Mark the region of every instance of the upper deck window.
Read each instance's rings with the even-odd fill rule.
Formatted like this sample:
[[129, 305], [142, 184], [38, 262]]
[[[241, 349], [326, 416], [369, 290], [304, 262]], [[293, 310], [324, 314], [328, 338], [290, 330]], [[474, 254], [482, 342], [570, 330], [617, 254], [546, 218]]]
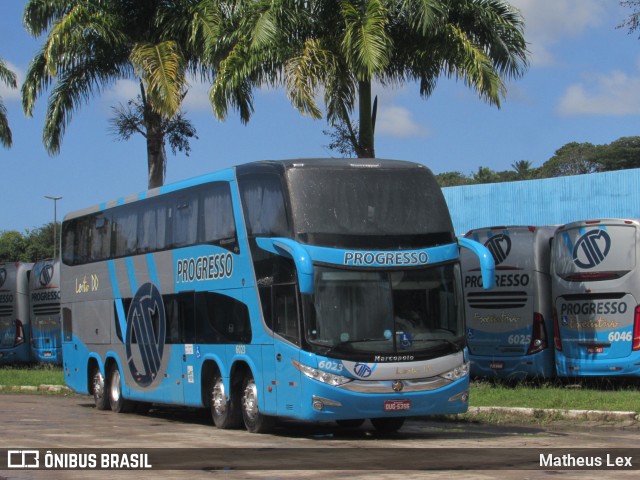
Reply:
[[285, 237], [289, 236], [289, 224], [286, 212], [284, 196], [279, 176], [264, 174], [244, 177], [240, 184], [240, 188], [247, 226], [248, 234], [252, 236], [258, 236]]
[[291, 193], [291, 206], [295, 231], [299, 238], [310, 243], [322, 243], [331, 236], [356, 236], [365, 237], [404, 236], [408, 237], [438, 234], [443, 237], [442, 242], [451, 242], [453, 229], [446, 204], [440, 188], [428, 170], [420, 168], [346, 168], [328, 169], [312, 168], [293, 168], [287, 171], [288, 186]]

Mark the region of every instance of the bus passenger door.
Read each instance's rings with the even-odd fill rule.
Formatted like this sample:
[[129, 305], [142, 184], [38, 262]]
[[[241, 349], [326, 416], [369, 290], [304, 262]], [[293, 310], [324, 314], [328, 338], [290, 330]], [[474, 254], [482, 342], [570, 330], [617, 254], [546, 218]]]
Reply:
[[301, 408], [300, 402], [302, 396], [299, 370], [295, 368], [293, 361], [298, 362], [300, 357], [300, 310], [298, 300], [297, 289], [295, 284], [273, 286], [273, 330], [275, 335], [274, 344], [275, 363], [277, 387], [277, 396], [278, 414], [285, 416], [299, 413]]

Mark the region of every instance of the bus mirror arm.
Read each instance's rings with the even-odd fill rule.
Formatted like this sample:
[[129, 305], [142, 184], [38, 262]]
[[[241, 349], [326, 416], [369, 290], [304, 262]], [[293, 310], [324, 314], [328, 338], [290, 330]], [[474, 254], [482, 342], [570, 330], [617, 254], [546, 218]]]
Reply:
[[493, 257], [488, 249], [478, 242], [465, 238], [458, 238], [459, 245], [472, 251], [479, 258], [483, 284], [483, 289], [490, 289], [495, 287], [495, 263]]
[[292, 239], [284, 238], [273, 238], [259, 237], [255, 239], [259, 248], [274, 254], [287, 257], [293, 260], [297, 270], [298, 275], [300, 292], [303, 294], [313, 294], [313, 264], [310, 256], [306, 249], [300, 244]]

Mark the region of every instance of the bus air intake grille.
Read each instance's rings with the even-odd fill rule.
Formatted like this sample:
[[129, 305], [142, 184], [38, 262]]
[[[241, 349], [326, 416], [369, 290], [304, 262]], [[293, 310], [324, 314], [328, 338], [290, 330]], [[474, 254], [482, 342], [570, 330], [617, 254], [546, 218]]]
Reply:
[[496, 309], [517, 308], [521, 308], [525, 306], [527, 302], [527, 293], [524, 291], [517, 291], [513, 292], [485, 292], [471, 293], [467, 294], [467, 302], [469, 307], [479, 309]]
[[34, 305], [33, 310], [34, 314], [38, 316], [51, 315], [60, 315], [60, 304], [43, 304], [41, 305]]

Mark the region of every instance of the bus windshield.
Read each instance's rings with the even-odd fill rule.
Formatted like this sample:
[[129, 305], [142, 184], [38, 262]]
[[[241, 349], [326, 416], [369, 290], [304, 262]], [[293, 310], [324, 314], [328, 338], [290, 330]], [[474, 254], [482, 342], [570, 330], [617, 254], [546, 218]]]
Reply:
[[[321, 244], [333, 246], [354, 246], [353, 239], [358, 237], [375, 238], [378, 246], [381, 240], [402, 236], [406, 237], [391, 248], [411, 247], [453, 242], [451, 234], [453, 230], [444, 199], [433, 177], [426, 169], [416, 168], [407, 169], [391, 168], [354, 168], [341, 170], [314, 168], [292, 168], [287, 173], [294, 227], [298, 238], [304, 243]], [[425, 236], [431, 237], [425, 242]]]
[[399, 271], [357, 271], [323, 267], [315, 267], [315, 294], [304, 301], [306, 340], [319, 352], [325, 354], [420, 354], [436, 348], [441, 351], [443, 345], [455, 351], [461, 350], [459, 344], [463, 334], [461, 294], [458, 287], [459, 264], [449, 264], [434, 268]]

